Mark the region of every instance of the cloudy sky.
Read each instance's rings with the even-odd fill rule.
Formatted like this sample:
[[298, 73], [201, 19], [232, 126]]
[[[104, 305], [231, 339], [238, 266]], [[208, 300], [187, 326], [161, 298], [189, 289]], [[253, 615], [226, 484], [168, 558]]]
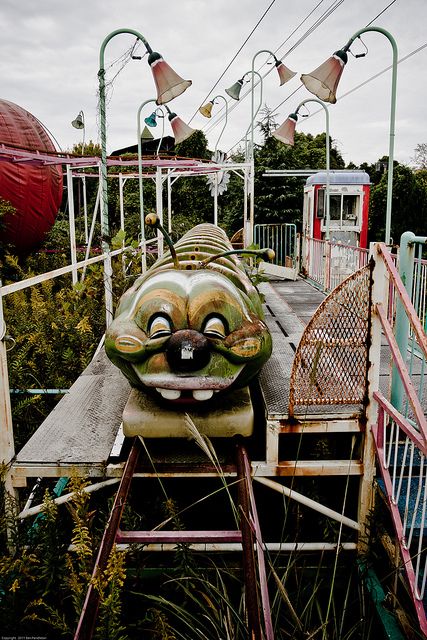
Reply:
[[[277, 122], [281, 123], [309, 94], [299, 81], [300, 74], [310, 72], [345, 43], [358, 30], [372, 23], [389, 31], [397, 42], [399, 62], [398, 68], [395, 155], [398, 161], [410, 164], [416, 144], [427, 142], [427, 31], [427, 0], [242, 0], [163, 0], [157, 3], [146, 0], [74, 0], [70, 2], [54, 0], [0, 0], [0, 23], [1, 97], [23, 107], [40, 119], [65, 151], [81, 141], [83, 133], [71, 127], [71, 122], [82, 109], [85, 117], [85, 139], [99, 141], [97, 106], [99, 55], [101, 43], [113, 30], [129, 28], [140, 32], [179, 74], [193, 82], [192, 87], [168, 105], [183, 119], [205, 132], [213, 149], [225, 122], [219, 120], [223, 100], [214, 106], [218, 116], [207, 121], [196, 110], [207, 99], [220, 94], [251, 68], [253, 56], [263, 48], [272, 51], [298, 74], [288, 83], [279, 88], [274, 68], [263, 80], [263, 102], [277, 114]], [[391, 71], [381, 74], [392, 63], [392, 48], [387, 38], [371, 31], [362, 37], [369, 54], [361, 59], [350, 56], [338, 90], [338, 102], [330, 107], [330, 131], [346, 162], [373, 162], [388, 152], [389, 134]], [[153, 79], [145, 57], [141, 60], [130, 60], [122, 69], [123, 55], [132, 48], [135, 38], [128, 34], [115, 36], [105, 48], [107, 80], [112, 80], [108, 93], [107, 120], [107, 152], [136, 143], [136, 114], [141, 103], [155, 96]], [[225, 152], [236, 146], [252, 121], [249, 95], [239, 103], [230, 100], [227, 124], [219, 145]], [[299, 122], [300, 131], [316, 134], [325, 129], [325, 113], [313, 103], [309, 106], [312, 116]], [[264, 54], [258, 54], [254, 66], [263, 75], [271, 69]], [[351, 50], [356, 54], [364, 51], [364, 45], [357, 40]], [[148, 104], [142, 115], [149, 115], [152, 106]], [[145, 49], [141, 46], [134, 52], [143, 56]], [[165, 134], [171, 133], [167, 122]]]

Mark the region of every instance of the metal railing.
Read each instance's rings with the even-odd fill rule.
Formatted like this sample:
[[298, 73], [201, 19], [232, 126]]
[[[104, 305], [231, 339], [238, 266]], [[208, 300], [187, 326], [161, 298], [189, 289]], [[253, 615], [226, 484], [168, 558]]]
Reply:
[[359, 247], [316, 239], [305, 236], [303, 244], [303, 265], [306, 276], [324, 291], [329, 292], [341, 283], [347, 277], [367, 264], [369, 256], [369, 251]]
[[[424, 378], [421, 369], [417, 374], [420, 379], [417, 386], [415, 372], [411, 368], [406, 347], [402, 350], [393, 332], [393, 328], [387, 312], [387, 305], [385, 301], [374, 305], [374, 315], [379, 322], [389, 348], [394, 366], [394, 376], [398, 377], [402, 392], [397, 404], [392, 394], [390, 402], [380, 390], [374, 391], [373, 398], [378, 406], [378, 418], [372, 428], [372, 433], [385, 492], [388, 502], [400, 551], [401, 564], [399, 568], [405, 571], [410, 592], [422, 631], [427, 634], [427, 622], [423, 601], [426, 591], [427, 566], [426, 533], [427, 493], [427, 422], [424, 412], [423, 402]], [[413, 340], [425, 360], [427, 356], [427, 337], [408, 293], [399, 275], [393, 258], [385, 245], [380, 244], [376, 246], [376, 260], [381, 260], [391, 284], [391, 290], [398, 299], [398, 305], [411, 327]]]
[[275, 254], [274, 264], [295, 269], [297, 262], [297, 233], [295, 224], [285, 223], [280, 224], [256, 224], [254, 227], [254, 243], [260, 247], [267, 247], [273, 249]]

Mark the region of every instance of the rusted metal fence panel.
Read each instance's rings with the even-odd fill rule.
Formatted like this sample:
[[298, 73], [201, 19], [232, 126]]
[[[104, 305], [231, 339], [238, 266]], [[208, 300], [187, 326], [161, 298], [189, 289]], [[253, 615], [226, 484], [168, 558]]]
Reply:
[[365, 400], [366, 386], [370, 299], [370, 266], [368, 265], [350, 276], [333, 291], [321, 304], [304, 331], [296, 352], [291, 375], [290, 388], [289, 415], [293, 417], [295, 405], [343, 405], [360, 404]]

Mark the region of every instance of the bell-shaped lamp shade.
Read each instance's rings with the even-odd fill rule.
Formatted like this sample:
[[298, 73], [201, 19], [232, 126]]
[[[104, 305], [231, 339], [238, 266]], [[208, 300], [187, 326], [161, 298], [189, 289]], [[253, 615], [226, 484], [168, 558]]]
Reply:
[[337, 51], [321, 65], [309, 74], [302, 74], [301, 80], [308, 90], [315, 95], [321, 100], [332, 104], [336, 103], [336, 90], [345, 65], [348, 58], [347, 53], [343, 50]]
[[297, 113], [291, 113], [281, 126], [272, 133], [273, 137], [285, 144], [293, 146], [294, 144], [294, 137], [295, 129], [298, 118]]
[[240, 94], [243, 84], [243, 79], [240, 79], [230, 87], [226, 89], [225, 90], [225, 91], [229, 96], [235, 100], [239, 100], [240, 96]]
[[156, 112], [153, 112], [151, 115], [144, 119], [144, 122], [150, 127], [156, 127], [157, 125], [157, 119]]
[[292, 71], [281, 61], [277, 59], [275, 61], [275, 65], [279, 76], [280, 82], [280, 87], [291, 79], [296, 75], [296, 72]]
[[84, 124], [84, 120], [83, 113], [80, 111], [78, 115], [71, 123], [74, 128], [79, 129], [83, 129], [85, 125]]
[[156, 105], [165, 104], [185, 91], [192, 83], [192, 81], [183, 79], [165, 62], [160, 54], [156, 52], [151, 52], [148, 57], [148, 62], [150, 65], [157, 91]]
[[211, 118], [213, 105], [213, 101], [209, 101], [209, 102], [199, 108], [199, 111], [204, 117]]
[[175, 140], [175, 144], [179, 144], [191, 136], [196, 130], [192, 128], [188, 125], [175, 113], [171, 112], [168, 116], [174, 135]]

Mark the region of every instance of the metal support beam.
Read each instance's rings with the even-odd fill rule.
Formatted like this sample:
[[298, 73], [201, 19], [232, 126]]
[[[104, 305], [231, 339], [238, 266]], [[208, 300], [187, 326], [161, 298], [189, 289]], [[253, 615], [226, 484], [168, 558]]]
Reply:
[[96, 617], [99, 605], [99, 593], [95, 587], [95, 579], [100, 571], [105, 570], [112, 549], [115, 543], [115, 539], [118, 528], [132, 479], [140, 453], [141, 445], [139, 439], [135, 438], [133, 442], [131, 451], [129, 455], [110, 515], [101, 543], [90, 583], [83, 606], [80, 618], [74, 640], [89, 640], [92, 638], [95, 628]]

